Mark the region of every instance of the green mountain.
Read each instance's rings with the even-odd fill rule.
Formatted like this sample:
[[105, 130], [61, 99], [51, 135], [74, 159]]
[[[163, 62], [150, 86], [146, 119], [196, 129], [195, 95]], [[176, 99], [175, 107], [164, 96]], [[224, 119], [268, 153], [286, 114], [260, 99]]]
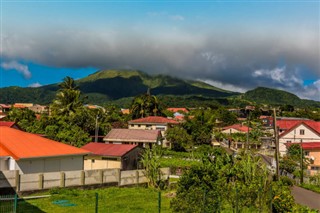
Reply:
[[291, 93], [281, 90], [263, 87], [258, 87], [258, 88], [248, 91], [242, 95], [241, 96], [243, 99], [257, 103], [261, 104], [278, 105], [286, 105], [301, 106], [301, 107], [305, 106], [309, 106], [320, 107], [320, 102], [315, 101], [311, 100], [300, 99], [299, 97]]
[[[185, 80], [165, 75], [158, 75], [152, 76], [137, 70], [102, 70], [81, 79], [75, 81], [83, 94], [88, 97], [88, 102], [93, 103], [100, 104], [108, 101], [112, 101], [129, 97], [133, 97], [146, 92], [150, 88], [152, 94], [155, 95], [191, 96], [197, 96], [213, 98], [223, 98], [240, 94], [217, 88], [205, 83], [197, 81]], [[51, 102], [54, 97], [57, 90], [59, 89], [58, 84], [53, 84], [35, 88], [8, 87], [0, 89], [0, 103], [31, 102], [43, 104], [47, 104]]]

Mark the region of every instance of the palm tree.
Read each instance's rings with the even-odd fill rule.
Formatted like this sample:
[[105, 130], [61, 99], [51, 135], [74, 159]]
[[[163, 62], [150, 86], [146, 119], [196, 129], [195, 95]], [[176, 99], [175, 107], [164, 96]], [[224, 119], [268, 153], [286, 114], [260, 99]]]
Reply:
[[80, 99], [81, 92], [75, 84], [74, 80], [68, 76], [66, 77], [65, 77], [63, 82], [59, 85], [60, 89], [56, 95], [56, 97], [51, 106], [51, 111], [53, 114], [62, 115], [69, 115], [69, 116], [75, 113], [77, 109], [78, 109], [83, 106], [83, 103]]
[[131, 108], [130, 109], [132, 116], [133, 119], [146, 117], [147, 116], [160, 116], [163, 114], [161, 108], [162, 110], [161, 105], [156, 96], [155, 96], [148, 94], [144, 94], [142, 95], [136, 96], [132, 102]]

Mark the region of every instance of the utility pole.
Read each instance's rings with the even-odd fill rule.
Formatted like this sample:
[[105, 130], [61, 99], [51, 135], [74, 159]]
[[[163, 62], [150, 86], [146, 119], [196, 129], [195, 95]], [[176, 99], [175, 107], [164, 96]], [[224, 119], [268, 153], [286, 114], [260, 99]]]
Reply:
[[98, 127], [99, 129], [98, 124], [98, 120], [99, 116], [97, 114], [96, 118], [95, 131], [95, 142], [98, 142]]
[[278, 132], [277, 123], [276, 114], [276, 110], [274, 107], [273, 111], [274, 117], [274, 130], [275, 144], [276, 150], [274, 151], [276, 151], [275, 155], [276, 161], [276, 179], [279, 180], [279, 145]]
[[248, 111], [247, 122], [248, 120], [247, 129], [247, 137], [246, 148], [246, 152], [249, 148], [249, 137], [250, 123], [250, 111]]
[[303, 154], [304, 156], [303, 152], [302, 143], [302, 138], [300, 141], [300, 146], [301, 158], [300, 165], [301, 171], [300, 180], [300, 184], [303, 184], [304, 180], [303, 173], [303, 156], [304, 158]]

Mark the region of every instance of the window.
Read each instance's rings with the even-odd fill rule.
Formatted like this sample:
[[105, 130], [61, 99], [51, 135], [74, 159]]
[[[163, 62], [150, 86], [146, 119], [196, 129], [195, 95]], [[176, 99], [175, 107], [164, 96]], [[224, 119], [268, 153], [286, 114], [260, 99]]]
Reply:
[[308, 151], [306, 151], [304, 152], [305, 156], [309, 156], [310, 152]]
[[131, 124], [131, 127], [134, 127], [134, 124]]
[[304, 135], [305, 133], [304, 129], [301, 129], [300, 131], [300, 135]]
[[95, 163], [95, 159], [91, 159], [91, 163]]
[[311, 166], [311, 170], [317, 170], [318, 171], [319, 170], [320, 172], [320, 166]]
[[138, 126], [139, 127], [141, 127], [140, 123]]

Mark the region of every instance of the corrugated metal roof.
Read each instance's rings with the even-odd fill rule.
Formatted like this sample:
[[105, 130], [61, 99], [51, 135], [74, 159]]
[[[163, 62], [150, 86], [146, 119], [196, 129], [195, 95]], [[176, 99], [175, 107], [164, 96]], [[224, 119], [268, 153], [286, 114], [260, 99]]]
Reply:
[[156, 130], [149, 130], [131, 129], [112, 129], [104, 138], [103, 140], [106, 141], [112, 141], [131, 142], [157, 142], [158, 137], [161, 135], [160, 131]]
[[41, 137], [40, 136], [4, 126], [0, 126], [0, 147], [8, 152], [14, 159], [18, 160], [22, 158], [31, 158], [60, 156], [67, 155], [84, 155], [90, 153], [86, 150], [85, 150], [65, 144]]
[[119, 144], [112, 144], [98, 143], [92, 142], [80, 148], [90, 151], [93, 154], [103, 156], [113, 156], [120, 157], [124, 155], [135, 148], [138, 145]]
[[164, 118], [166, 117], [156, 116], [147, 116], [149, 117], [137, 119], [129, 121], [129, 125], [131, 123], [139, 123], [143, 124], [141, 123], [150, 124], [168, 124], [166, 123], [174, 124], [178, 124], [178, 122], [172, 119]]
[[12, 127], [15, 123], [16, 122], [4, 121], [0, 121], [0, 126]]

